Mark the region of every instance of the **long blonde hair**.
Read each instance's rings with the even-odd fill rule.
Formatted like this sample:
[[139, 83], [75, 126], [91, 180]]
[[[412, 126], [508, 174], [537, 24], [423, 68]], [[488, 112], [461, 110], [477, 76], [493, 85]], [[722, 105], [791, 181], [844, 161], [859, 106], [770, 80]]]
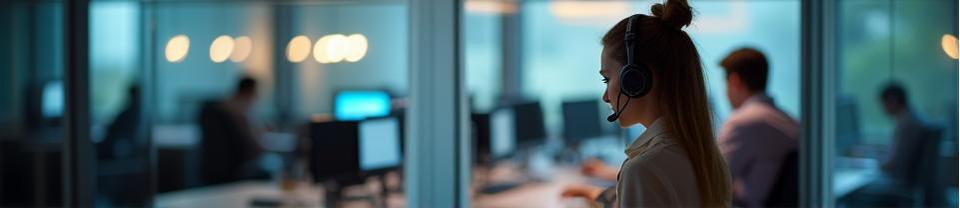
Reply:
[[[649, 66], [656, 73], [653, 90], [657, 90], [660, 97], [658, 105], [667, 129], [677, 140], [687, 153], [694, 168], [702, 205], [706, 207], [721, 207], [730, 206], [732, 195], [729, 170], [716, 144], [713, 129], [711, 113], [708, 107], [706, 87], [700, 58], [691, 38], [680, 29], [690, 24], [692, 17], [692, 10], [686, 0], [667, 0], [665, 4], [657, 4], [651, 7], [653, 16], [640, 15], [636, 21], [637, 41], [636, 53], [640, 63]], [[613, 59], [626, 64], [626, 49], [623, 42], [627, 23], [627, 17], [608, 31], [602, 40], [604, 47], [609, 49]]]

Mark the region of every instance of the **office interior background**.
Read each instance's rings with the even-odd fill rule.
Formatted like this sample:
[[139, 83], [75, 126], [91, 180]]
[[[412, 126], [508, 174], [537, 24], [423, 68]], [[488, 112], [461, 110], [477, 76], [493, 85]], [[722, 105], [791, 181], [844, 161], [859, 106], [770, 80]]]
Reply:
[[[99, 207], [234, 207], [257, 206], [390, 207], [583, 207], [588, 201], [560, 197], [561, 188], [576, 183], [615, 185], [579, 174], [579, 163], [594, 158], [616, 167], [625, 159], [624, 148], [645, 130], [640, 126], [622, 129], [604, 119], [611, 111], [600, 99], [604, 89], [599, 71], [600, 37], [619, 20], [635, 13], [646, 13], [656, 0], [621, 1], [485, 0], [429, 1], [425, 0], [165, 1], [16, 1], [0, 3], [0, 114], [0, 207], [94, 206]], [[859, 201], [889, 199], [887, 195], [852, 198], [880, 175], [880, 163], [890, 152], [895, 121], [885, 114], [878, 95], [884, 85], [894, 80], [906, 87], [913, 110], [942, 129], [935, 146], [926, 149], [920, 176], [929, 180], [927, 187], [904, 190], [905, 206], [958, 206], [958, 1], [946, 0], [690, 0], [695, 12], [693, 26], [686, 28], [701, 53], [716, 130], [733, 112], [725, 94], [726, 80], [719, 63], [731, 50], [753, 46], [766, 54], [770, 62], [768, 93], [788, 115], [802, 124], [798, 194], [801, 205], [821, 207], [856, 207]], [[239, 151], [253, 144], [262, 154], [241, 164], [254, 172], [233, 177], [212, 176], [213, 168], [238, 158], [209, 156], [215, 152]], [[256, 82], [248, 115], [232, 119], [215, 103], [229, 103], [238, 99], [237, 85], [246, 76]], [[216, 138], [254, 137], [254, 143]]]

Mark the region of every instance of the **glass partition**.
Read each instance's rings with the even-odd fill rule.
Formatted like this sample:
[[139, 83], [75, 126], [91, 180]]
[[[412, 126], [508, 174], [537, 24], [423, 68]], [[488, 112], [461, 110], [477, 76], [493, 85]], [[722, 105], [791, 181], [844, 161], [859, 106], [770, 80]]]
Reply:
[[64, 119], [65, 110], [64, 75], [64, 31], [64, 5], [62, 1], [6, 1], [0, 4], [0, 26], [6, 30], [0, 36], [0, 63], [0, 134], [0, 207], [40, 207], [63, 206], [62, 194], [61, 190], [65, 187], [62, 181], [62, 141], [66, 138]]
[[837, 2], [836, 34], [831, 34], [836, 40], [836, 71], [826, 76], [835, 76], [836, 82], [833, 122], [835, 130], [833, 180], [836, 205], [846, 207], [957, 207], [957, 59], [956, 52], [957, 19], [957, 1], [871, 1], [849, 0]]

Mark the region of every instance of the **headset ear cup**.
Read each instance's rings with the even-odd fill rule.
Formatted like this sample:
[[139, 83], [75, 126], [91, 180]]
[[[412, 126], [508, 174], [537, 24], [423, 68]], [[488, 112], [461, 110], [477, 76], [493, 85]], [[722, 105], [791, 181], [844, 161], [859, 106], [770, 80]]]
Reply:
[[651, 79], [650, 72], [647, 68], [634, 65], [627, 65], [622, 68], [620, 76], [620, 84], [621, 92], [629, 97], [634, 98], [643, 96], [647, 94], [650, 90], [651, 86], [650, 87]]
[[643, 85], [642, 80], [638, 79], [636, 67], [633, 65], [626, 65], [621, 69], [620, 78], [621, 82], [620, 83], [621, 92], [629, 97], [636, 97], [636, 95], [642, 86]]
[[649, 68], [645, 67], [638, 67], [637, 72], [638, 76], [638, 80], [642, 80], [642, 84], [639, 90], [638, 88], [637, 97], [644, 96], [650, 92], [653, 86], [652, 73], [652, 72]]

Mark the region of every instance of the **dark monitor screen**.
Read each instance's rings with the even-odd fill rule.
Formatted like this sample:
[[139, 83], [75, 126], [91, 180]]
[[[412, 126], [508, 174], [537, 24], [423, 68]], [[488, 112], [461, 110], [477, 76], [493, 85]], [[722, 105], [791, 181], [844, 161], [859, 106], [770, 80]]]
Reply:
[[513, 108], [514, 115], [517, 144], [523, 146], [531, 146], [543, 144], [546, 140], [546, 134], [544, 124], [543, 112], [539, 102], [529, 102], [515, 105]]
[[585, 100], [581, 101], [562, 102], [563, 120], [563, 137], [568, 141], [579, 141], [587, 138], [599, 136], [603, 135], [602, 119], [600, 115], [600, 104], [595, 100]]
[[371, 90], [367, 91], [357, 90], [350, 90], [337, 92], [334, 98], [334, 115], [337, 120], [361, 120], [367, 118], [389, 116], [391, 107], [390, 104], [390, 98], [389, 93], [382, 91], [377, 91]]
[[366, 172], [390, 169], [399, 167], [402, 161], [399, 122], [396, 118], [387, 118], [361, 121], [359, 125], [360, 137], [359, 148], [360, 167], [362, 171]]
[[338, 180], [347, 178], [358, 175], [360, 170], [358, 135], [359, 123], [354, 121], [333, 121], [331, 122], [319, 122], [310, 124], [311, 150], [310, 165], [312, 174], [313, 172], [314, 181], [319, 182], [330, 179]]
[[516, 138], [514, 110], [509, 109], [502, 109], [492, 112], [489, 117], [490, 137], [490, 156], [495, 160], [510, 156], [516, 150]]
[[490, 156], [490, 122], [488, 113], [471, 113], [471, 130], [470, 132], [473, 144], [473, 162], [480, 164], [487, 162], [489, 162]]

